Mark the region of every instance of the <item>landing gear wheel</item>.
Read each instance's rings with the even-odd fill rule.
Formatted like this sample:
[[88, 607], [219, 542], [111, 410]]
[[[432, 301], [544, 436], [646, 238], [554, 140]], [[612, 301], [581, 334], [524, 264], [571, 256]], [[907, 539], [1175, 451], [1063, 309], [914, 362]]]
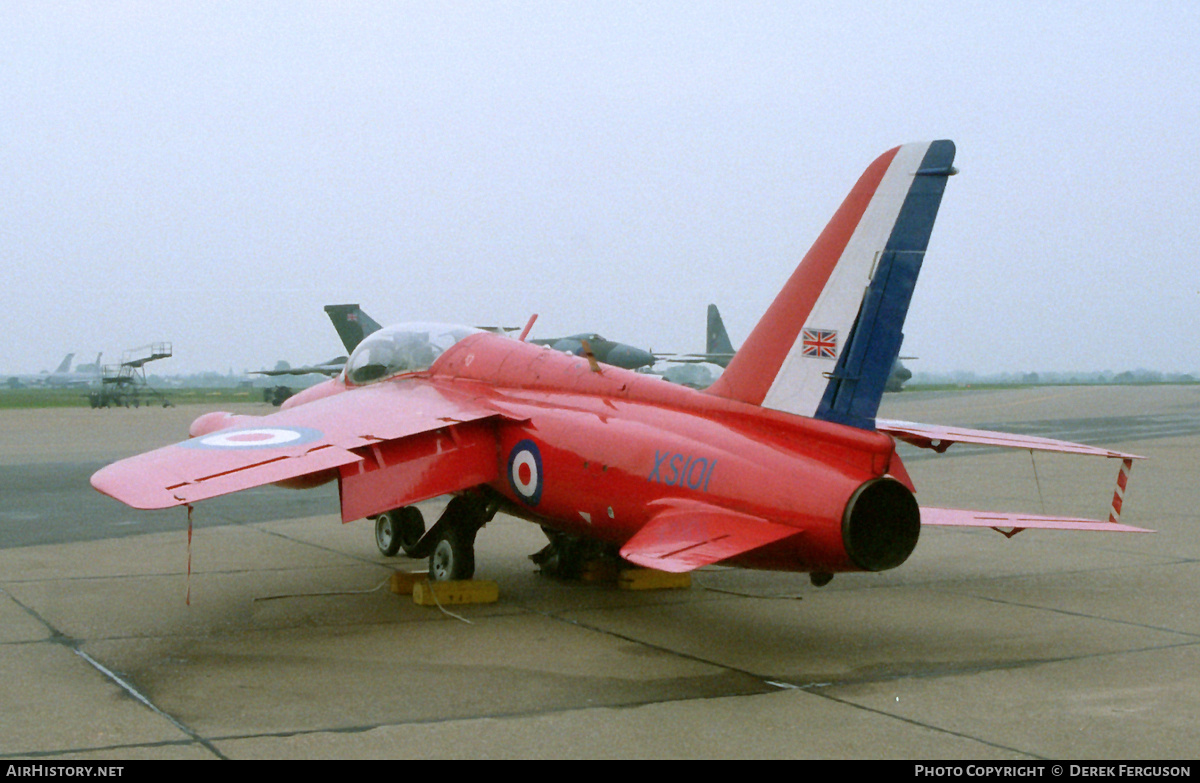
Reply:
[[397, 521], [392, 512], [384, 512], [377, 516], [375, 522], [375, 541], [378, 549], [384, 556], [391, 557], [396, 555], [401, 545]]
[[420, 510], [414, 506], [409, 506], [398, 510], [399, 518], [399, 528], [400, 548], [407, 556], [412, 556], [413, 551], [425, 532], [426, 528], [423, 516]]
[[433, 552], [429, 558], [429, 578], [434, 581], [466, 580], [472, 577], [475, 569], [474, 554], [474, 532], [457, 526], [447, 526], [440, 535]]
[[409, 556], [426, 530], [424, 520], [419, 508], [409, 506], [382, 513], [376, 517], [375, 531], [376, 543], [381, 553], [389, 557], [396, 555], [401, 549]]
[[543, 526], [543, 531], [549, 540], [547, 546], [530, 557], [543, 573], [561, 579], [578, 579], [583, 569], [586, 544], [572, 537]]

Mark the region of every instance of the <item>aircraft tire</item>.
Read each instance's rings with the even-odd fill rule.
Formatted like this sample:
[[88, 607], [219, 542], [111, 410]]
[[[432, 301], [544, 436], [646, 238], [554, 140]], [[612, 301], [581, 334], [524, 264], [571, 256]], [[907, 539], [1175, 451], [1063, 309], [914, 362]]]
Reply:
[[474, 555], [474, 532], [458, 525], [449, 525], [442, 531], [433, 552], [429, 558], [429, 578], [433, 581], [467, 580], [473, 576], [475, 568]]
[[550, 544], [532, 558], [542, 572], [549, 576], [562, 579], [577, 579], [582, 571], [585, 545], [569, 536], [543, 526], [543, 531], [549, 540]]
[[407, 555], [411, 557], [426, 530], [425, 522], [421, 510], [414, 506], [407, 506], [392, 512], [398, 521], [399, 543], [400, 549]]
[[390, 557], [395, 556], [400, 549], [402, 544], [398, 514], [394, 511], [380, 513], [375, 520], [375, 541], [378, 549], [385, 556]]

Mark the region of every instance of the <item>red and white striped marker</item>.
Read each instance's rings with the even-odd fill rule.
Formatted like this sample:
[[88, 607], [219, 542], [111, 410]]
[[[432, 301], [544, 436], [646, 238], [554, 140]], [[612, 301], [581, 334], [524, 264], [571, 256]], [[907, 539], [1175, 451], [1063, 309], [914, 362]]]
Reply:
[[1114, 524], [1119, 522], [1124, 497], [1132, 465], [1132, 459], [1127, 458], [1123, 460], [1118, 476], [1117, 484], [1112, 501], [1112, 507], [1110, 513], [1109, 522]]

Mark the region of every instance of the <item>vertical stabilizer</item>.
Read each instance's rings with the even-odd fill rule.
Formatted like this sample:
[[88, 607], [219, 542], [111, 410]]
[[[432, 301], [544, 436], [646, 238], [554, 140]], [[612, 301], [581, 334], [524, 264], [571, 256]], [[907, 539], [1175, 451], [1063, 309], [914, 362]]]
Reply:
[[707, 356], [707, 360], [722, 367], [727, 367], [735, 352], [717, 307], [715, 304], [709, 304], [707, 315], [707, 335], [705, 352]]
[[903, 324], [948, 176], [953, 174], [954, 143], [944, 140], [903, 145], [884, 153], [867, 168], [727, 368], [708, 392], [770, 408], [874, 430], [874, 420], [887, 378], [899, 353]]
[[69, 372], [74, 353], [68, 353], [54, 372], [57, 373], [65, 373]]
[[323, 308], [329, 316], [347, 351], [351, 353], [365, 337], [378, 330], [382, 327], [361, 310], [358, 304], [343, 304], [341, 305], [327, 305]]

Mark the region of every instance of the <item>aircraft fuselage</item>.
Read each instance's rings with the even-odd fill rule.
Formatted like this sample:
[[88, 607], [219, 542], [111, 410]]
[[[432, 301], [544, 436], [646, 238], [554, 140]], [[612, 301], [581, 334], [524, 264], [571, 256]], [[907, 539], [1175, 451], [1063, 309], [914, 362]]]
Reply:
[[[512, 512], [565, 532], [621, 545], [641, 530], [666, 504], [689, 503], [793, 527], [798, 534], [733, 559], [739, 565], [780, 570], [809, 571], [877, 570], [878, 563], [846, 551], [848, 507], [859, 488], [884, 476], [897, 460], [890, 436], [760, 408], [668, 383], [654, 377], [603, 365], [597, 373], [585, 359], [538, 346], [480, 333], [453, 345], [421, 378], [472, 395], [505, 415], [495, 426], [496, 470], [485, 482], [508, 502]], [[346, 388], [337, 380], [301, 394], [295, 405]]]

